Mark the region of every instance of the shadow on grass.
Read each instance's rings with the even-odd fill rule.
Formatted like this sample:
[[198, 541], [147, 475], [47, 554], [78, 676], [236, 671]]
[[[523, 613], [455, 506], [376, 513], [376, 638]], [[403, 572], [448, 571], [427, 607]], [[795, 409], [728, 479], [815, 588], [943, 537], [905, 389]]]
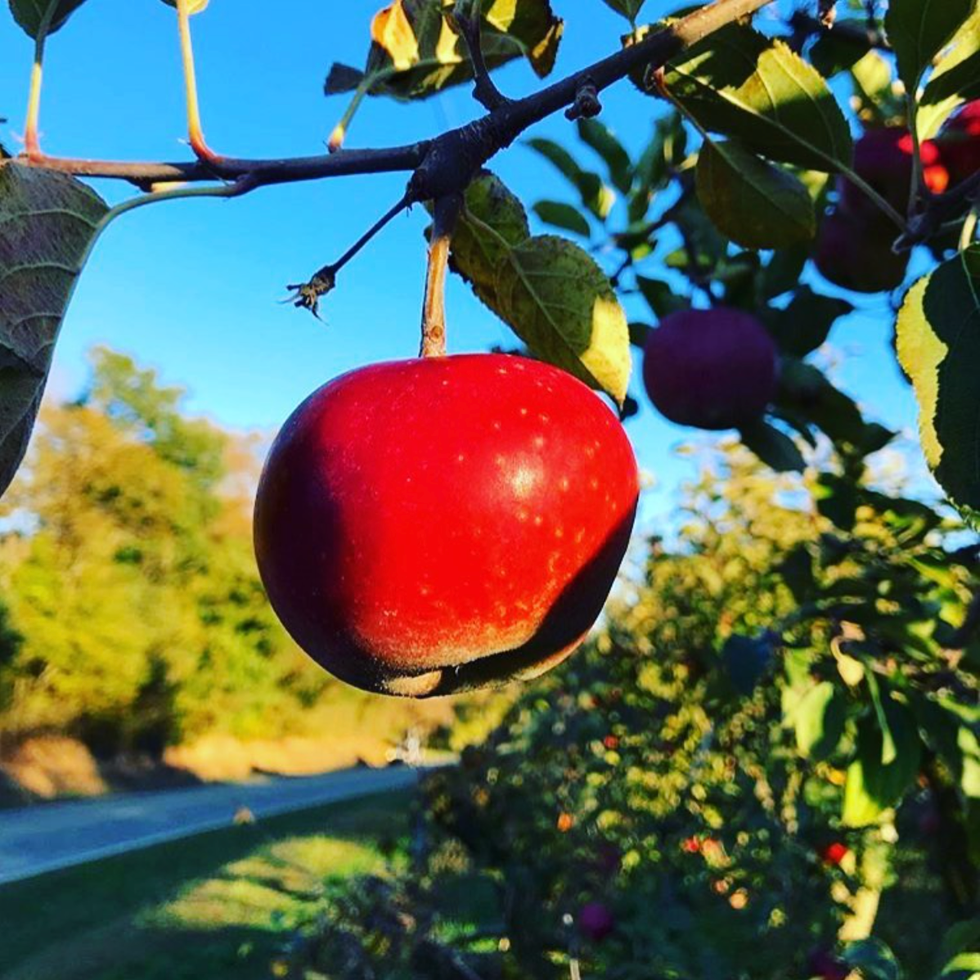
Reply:
[[380, 869], [407, 832], [408, 791], [387, 793], [219, 830], [13, 884], [0, 888], [0, 917], [4, 934], [0, 954], [0, 976], [5, 980], [58, 977], [67, 980], [107, 980], [166, 977], [268, 977], [269, 961], [292, 932], [318, 913], [324, 880]]

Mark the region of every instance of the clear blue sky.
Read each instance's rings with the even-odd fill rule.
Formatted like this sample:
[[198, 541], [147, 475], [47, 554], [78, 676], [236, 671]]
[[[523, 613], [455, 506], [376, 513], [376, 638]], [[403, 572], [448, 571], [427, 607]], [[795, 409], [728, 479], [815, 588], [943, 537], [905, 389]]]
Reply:
[[[342, 371], [367, 362], [415, 355], [424, 268], [423, 210], [398, 219], [346, 270], [325, 306], [326, 325], [280, 301], [285, 283], [305, 280], [317, 267], [335, 258], [403, 191], [405, 175], [355, 177], [262, 190], [238, 200], [176, 201], [125, 215], [104, 237], [84, 274], [63, 328], [51, 387], [54, 395], [75, 391], [85, 377], [84, 351], [97, 343], [128, 351], [192, 391], [188, 407], [235, 429], [276, 428], [311, 390]], [[369, 20], [381, 0], [288, 0], [212, 0], [208, 10], [193, 20], [206, 134], [216, 150], [241, 157], [318, 153], [346, 102], [322, 96], [322, 79], [333, 60], [361, 66], [367, 49]], [[90, 0], [49, 43], [41, 128], [48, 153], [111, 158], [177, 159], [188, 157], [174, 11], [157, 0]], [[888, 342], [893, 318], [886, 299], [861, 297], [860, 312], [839, 325], [831, 339], [839, 365], [835, 377], [878, 419], [898, 429], [914, 427], [914, 400], [899, 375]], [[352, 128], [348, 146], [373, 146], [412, 141], [468, 121], [478, 110], [466, 87], [414, 105], [369, 99]], [[569, 16], [556, 71], [569, 72], [617, 49], [625, 23], [597, 0], [553, 0], [556, 10]], [[690, 474], [690, 463], [675, 459], [670, 449], [694, 434], [667, 424], [647, 406], [628, 426], [642, 466], [656, 477], [660, 489], [647, 497], [646, 516], [662, 510], [678, 480]], [[31, 42], [4, 11], [0, 23], [0, 114], [10, 118], [1, 135], [12, 148], [21, 125], [32, 52]], [[508, 331], [455, 280], [449, 294], [450, 349], [461, 352], [513, 341]], [[526, 201], [570, 195], [547, 163], [518, 144], [490, 164]], [[623, 84], [604, 95], [604, 120], [634, 152], [642, 149], [658, 106]], [[498, 83], [508, 94], [523, 95], [538, 84], [525, 62], [501, 70]], [[573, 145], [574, 128], [559, 116], [534, 131]], [[648, 0], [651, 18], [674, 8]], [[104, 185], [99, 189], [114, 202], [124, 190]]]

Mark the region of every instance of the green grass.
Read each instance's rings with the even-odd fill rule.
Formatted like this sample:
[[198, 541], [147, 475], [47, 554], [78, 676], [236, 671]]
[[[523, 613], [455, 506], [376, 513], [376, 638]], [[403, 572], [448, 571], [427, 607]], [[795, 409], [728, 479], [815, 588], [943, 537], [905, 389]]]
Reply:
[[404, 853], [408, 792], [385, 794], [268, 819], [253, 825], [237, 826], [0, 887], [0, 980], [165, 980], [256, 980], [270, 976], [270, 964], [296, 930], [316, 921], [329, 883], [355, 874], [383, 872]]

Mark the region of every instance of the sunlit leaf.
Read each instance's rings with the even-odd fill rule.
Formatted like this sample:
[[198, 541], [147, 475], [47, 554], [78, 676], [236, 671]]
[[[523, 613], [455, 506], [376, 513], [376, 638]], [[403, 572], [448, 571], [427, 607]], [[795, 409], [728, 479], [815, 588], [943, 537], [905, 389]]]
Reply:
[[815, 170], [832, 171], [851, 164], [853, 149], [849, 126], [826, 82], [815, 69], [780, 40], [769, 39], [748, 27], [730, 24], [669, 63], [664, 82], [671, 93], [706, 129], [737, 139], [751, 150], [768, 158]]
[[8, 162], [0, 167], [0, 280], [4, 281], [0, 297], [0, 494], [7, 488], [24, 455], [44, 389], [58, 331], [81, 266], [107, 207], [91, 189], [69, 176]]
[[903, 368], [912, 381], [918, 402], [920, 435], [926, 459], [944, 490], [959, 507], [980, 510], [980, 388], [976, 381], [976, 366], [980, 361], [980, 246], [973, 246], [938, 267], [931, 275], [920, 280], [908, 291], [897, 321], [897, 350]]
[[936, 134], [942, 124], [957, 107], [967, 101], [980, 98], [980, 9], [963, 24], [937, 62], [928, 79], [919, 101], [916, 119], [917, 128], [921, 139], [930, 138]]
[[588, 253], [570, 241], [554, 236], [539, 236], [528, 240], [510, 252], [499, 268], [496, 289], [499, 313], [535, 355], [571, 372], [592, 386], [605, 390], [621, 404], [625, 398], [631, 367], [627, 319], [606, 276]]
[[32, 37], [36, 37], [41, 24], [49, 9], [53, 6], [54, 10], [47, 33], [51, 34], [58, 30], [67, 20], [73, 12], [83, 4], [86, 0], [9, 0], [10, 9], [17, 23]]
[[909, 92], [914, 92], [922, 73], [976, 8], [976, 0], [890, 0], [885, 18], [885, 28], [889, 42], [896, 55], [899, 75]]
[[[327, 95], [358, 88], [364, 94], [402, 99], [423, 98], [449, 86], [460, 84], [472, 78], [472, 68], [464, 42], [455, 31], [447, 14], [452, 12], [453, 0], [394, 0], [376, 13], [371, 23], [371, 45], [364, 71], [336, 64], [330, 70], [325, 87]], [[554, 15], [549, 0], [486, 0], [482, 5], [481, 29], [484, 58], [491, 69], [522, 56], [526, 57], [538, 77], [544, 77], [552, 70], [563, 29], [563, 21]]]
[[835, 686], [830, 681], [823, 681], [813, 687], [800, 699], [790, 720], [794, 726], [797, 746], [802, 755], [823, 760], [835, 750], [843, 733], [846, 716], [845, 703], [837, 696]]
[[731, 240], [747, 248], [776, 249], [811, 240], [816, 234], [816, 216], [813, 202], [805, 186], [795, 176], [761, 158], [733, 141], [705, 141], [700, 153], [696, 173], [696, 184], [698, 196], [707, 214], [722, 233]]

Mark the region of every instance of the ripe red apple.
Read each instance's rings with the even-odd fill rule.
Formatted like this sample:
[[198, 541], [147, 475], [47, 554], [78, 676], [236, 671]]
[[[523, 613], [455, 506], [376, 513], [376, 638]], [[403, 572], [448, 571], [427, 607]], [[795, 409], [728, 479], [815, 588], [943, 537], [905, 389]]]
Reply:
[[563, 660], [582, 640], [599, 613], [614, 580], [630, 536], [638, 495], [638, 472], [632, 448], [617, 418], [598, 396], [566, 372], [540, 362], [503, 355], [477, 354], [384, 363], [355, 370], [322, 386], [295, 411], [275, 440], [260, 481], [255, 510], [255, 544], [260, 572], [274, 609], [297, 643], [330, 672], [355, 686], [380, 693], [426, 697], [536, 676]]
[[777, 357], [775, 344], [763, 324], [750, 314], [735, 309], [719, 307], [708, 310], [684, 310], [669, 315], [649, 335], [644, 346], [643, 373], [646, 390], [654, 406], [668, 419], [679, 424], [714, 430], [738, 427], [760, 416], [774, 396], [776, 388]]
[[908, 254], [896, 254], [892, 249], [892, 243], [897, 236], [897, 229], [871, 223], [839, 207], [836, 211], [823, 220], [818, 233], [814, 261], [817, 268], [826, 279], [840, 287], [860, 292], [869, 293], [895, 289], [902, 283], [909, 260]]
[[[898, 127], [868, 129], [855, 145], [853, 170], [900, 213], [905, 214], [908, 208], [912, 180], [913, 140], [908, 130]], [[842, 177], [838, 183], [842, 209], [873, 223], [886, 223], [897, 233], [890, 221], [859, 187]], [[931, 192], [939, 193], [945, 190], [949, 182], [949, 174], [938, 145], [934, 141], [924, 140], [920, 146], [924, 182]]]
[[843, 843], [839, 841], [835, 841], [822, 848], [820, 852], [821, 860], [826, 864], [832, 866], [839, 866], [850, 852], [849, 848]]
[[600, 902], [589, 902], [582, 907], [578, 916], [578, 925], [581, 932], [588, 938], [594, 942], [601, 942], [612, 932], [615, 926], [615, 921], [612, 911], [604, 904]]
[[951, 183], [956, 184], [980, 170], [980, 99], [968, 103], [954, 116], [948, 121], [937, 138], [941, 157], [949, 172]]

